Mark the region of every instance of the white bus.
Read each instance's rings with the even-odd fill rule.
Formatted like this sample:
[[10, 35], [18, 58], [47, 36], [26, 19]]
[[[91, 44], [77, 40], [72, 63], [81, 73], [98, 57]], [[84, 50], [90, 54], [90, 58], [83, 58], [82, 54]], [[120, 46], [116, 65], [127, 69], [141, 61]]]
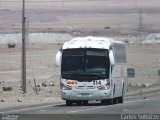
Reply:
[[62, 99], [66, 100], [66, 105], [71, 105], [76, 102], [78, 105], [84, 104], [82, 105], [87, 105], [89, 100], [96, 100], [101, 101], [102, 104], [112, 104], [116, 101], [123, 104], [123, 97], [127, 89], [127, 72], [126, 57], [125, 46], [123, 42], [119, 41], [115, 41], [111, 38], [97, 37], [87, 36], [89, 37], [78, 37], [64, 43], [64, 44], [60, 51], [57, 52], [56, 57], [56, 65], [61, 67], [60, 68], [61, 75], [60, 79], [60, 83], [61, 95]]

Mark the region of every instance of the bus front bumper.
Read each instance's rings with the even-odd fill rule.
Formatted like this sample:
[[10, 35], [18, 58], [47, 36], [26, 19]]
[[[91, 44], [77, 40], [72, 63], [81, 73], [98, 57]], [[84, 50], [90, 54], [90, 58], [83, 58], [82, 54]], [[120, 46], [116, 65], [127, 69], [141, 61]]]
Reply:
[[110, 99], [111, 97], [111, 91], [109, 90], [88, 90], [90, 91], [85, 90], [81, 91], [83, 90], [80, 91], [76, 90], [61, 90], [61, 95], [62, 99], [67, 100], [99, 100]]

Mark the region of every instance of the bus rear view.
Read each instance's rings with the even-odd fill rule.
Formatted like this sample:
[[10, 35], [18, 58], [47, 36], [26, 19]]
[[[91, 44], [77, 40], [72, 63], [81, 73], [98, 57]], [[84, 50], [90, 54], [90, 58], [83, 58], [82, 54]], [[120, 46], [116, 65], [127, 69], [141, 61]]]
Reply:
[[[75, 38], [65, 43], [64, 44], [61, 50], [57, 53], [56, 57], [56, 61], [57, 65], [61, 67], [61, 74], [60, 83], [61, 95], [62, 99], [66, 100], [66, 105], [71, 105], [74, 103], [80, 105], [82, 104], [87, 105], [89, 100], [97, 100], [101, 101], [102, 104], [112, 104], [114, 103], [115, 93], [115, 88], [112, 72], [115, 64], [114, 61], [114, 56], [113, 41], [109, 39], [98, 37], [85, 37], [81, 38]], [[116, 97], [123, 99], [122, 93]]]

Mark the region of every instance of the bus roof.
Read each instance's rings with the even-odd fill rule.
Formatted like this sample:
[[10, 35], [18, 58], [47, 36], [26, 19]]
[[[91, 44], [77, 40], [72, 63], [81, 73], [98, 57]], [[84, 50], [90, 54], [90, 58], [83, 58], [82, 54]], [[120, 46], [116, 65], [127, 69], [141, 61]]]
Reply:
[[125, 44], [123, 43], [125, 42], [119, 41], [113, 41], [113, 43]]
[[64, 43], [63, 48], [64, 49], [80, 48], [90, 48], [105, 49], [109, 49], [111, 44], [113, 44], [113, 40], [112, 38], [98, 37], [89, 36], [87, 37], [78, 37], [71, 39], [71, 40]]

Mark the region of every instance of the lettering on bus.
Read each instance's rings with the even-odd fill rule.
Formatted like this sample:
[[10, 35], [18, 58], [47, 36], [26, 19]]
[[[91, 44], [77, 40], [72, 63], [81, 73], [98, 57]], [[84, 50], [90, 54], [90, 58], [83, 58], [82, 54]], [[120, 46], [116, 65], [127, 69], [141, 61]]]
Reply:
[[99, 80], [93, 80], [93, 84], [96, 85], [101, 85], [101, 81]]

